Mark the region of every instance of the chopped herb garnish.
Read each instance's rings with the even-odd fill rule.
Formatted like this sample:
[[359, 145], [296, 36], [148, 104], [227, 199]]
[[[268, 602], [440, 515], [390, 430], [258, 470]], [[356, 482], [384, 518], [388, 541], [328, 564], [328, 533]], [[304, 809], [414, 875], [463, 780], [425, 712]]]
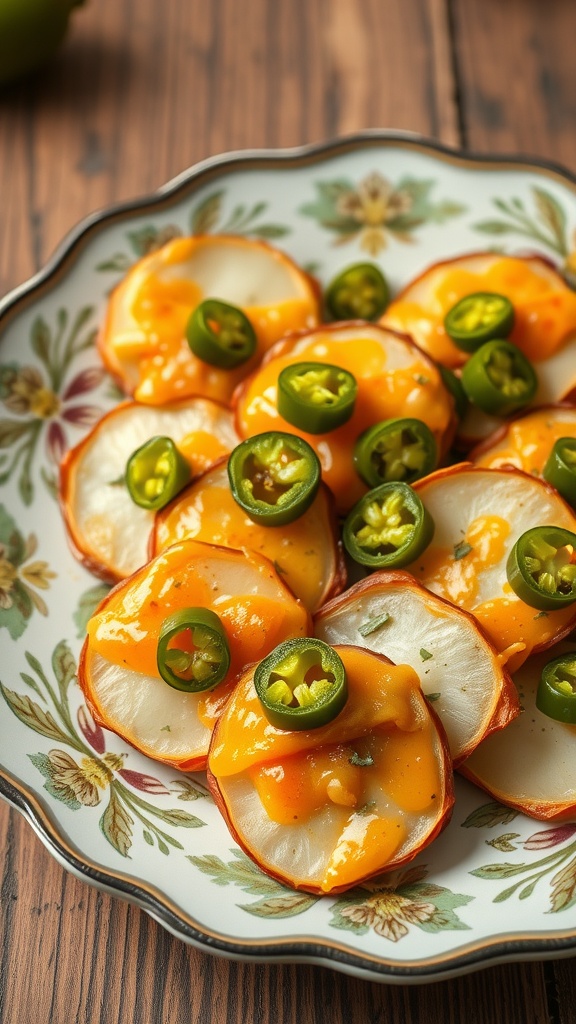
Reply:
[[108, 485], [114, 487], [121, 486], [125, 485], [125, 473], [113, 480], [108, 481]]
[[378, 629], [383, 625], [390, 620], [390, 613], [385, 612], [368, 620], [358, 627], [358, 631], [362, 637], [366, 637]]
[[349, 759], [349, 763], [355, 766], [364, 767], [371, 766], [375, 763], [373, 757], [369, 754], [365, 757], [361, 757], [357, 752], [353, 752]]
[[438, 700], [441, 696], [441, 692], [438, 692], [434, 693], [430, 693], [425, 695], [427, 700], [433, 702]]
[[285, 575], [287, 574], [287, 570], [280, 565], [277, 560], [273, 560], [273, 564], [276, 571], [279, 575]]
[[413, 376], [415, 381], [421, 385], [425, 385], [429, 383], [430, 379], [424, 375], [420, 374], [414, 374]]
[[421, 648], [419, 653], [420, 653], [421, 660], [424, 662], [432, 658], [433, 656], [430, 652], [423, 648]]
[[356, 810], [358, 814], [366, 814], [373, 813], [376, 807], [376, 800], [370, 800]]
[[541, 611], [536, 615], [534, 617], [535, 620], [539, 619], [543, 617], [548, 617], [548, 612], [543, 610], [544, 611]]
[[467, 542], [465, 541], [461, 541], [454, 546], [454, 559], [459, 560], [464, 557], [468, 555], [474, 548]]
[[164, 725], [166, 726], [162, 727], [160, 731], [164, 731], [171, 732], [171, 728], [170, 725]]

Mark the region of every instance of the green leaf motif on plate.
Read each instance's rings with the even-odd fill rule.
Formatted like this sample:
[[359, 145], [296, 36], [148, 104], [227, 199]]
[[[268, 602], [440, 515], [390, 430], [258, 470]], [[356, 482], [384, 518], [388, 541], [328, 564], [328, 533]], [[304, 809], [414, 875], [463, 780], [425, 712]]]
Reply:
[[290, 233], [291, 229], [286, 225], [269, 222], [263, 222], [259, 219], [266, 213], [269, 204], [263, 200], [252, 204], [238, 203], [224, 219], [223, 209], [225, 194], [225, 190], [217, 190], [204, 198], [194, 207], [190, 215], [190, 231], [193, 236], [211, 233], [250, 236], [266, 240], [280, 239]]
[[433, 180], [421, 179], [405, 176], [395, 184], [376, 171], [369, 174], [357, 184], [347, 179], [316, 182], [317, 201], [301, 206], [300, 213], [317, 221], [319, 225], [335, 235], [334, 244], [339, 246], [356, 240], [364, 251], [374, 258], [387, 247], [390, 238], [403, 243], [414, 243], [416, 230], [426, 224], [442, 223], [465, 212], [465, 206], [452, 200], [431, 201], [431, 193], [437, 183]]
[[87, 589], [79, 597], [73, 619], [77, 629], [77, 637], [81, 639], [85, 636], [87, 623], [94, 613], [99, 604], [109, 592], [111, 588], [108, 584], [101, 583]]
[[516, 196], [509, 199], [493, 198], [493, 205], [502, 216], [479, 221], [472, 226], [478, 231], [493, 236], [515, 235], [529, 240], [543, 246], [562, 260], [561, 269], [570, 285], [576, 287], [576, 227], [570, 232], [566, 211], [552, 193], [540, 186], [533, 186], [531, 190], [532, 208], [528, 207], [524, 200]]
[[259, 900], [248, 904], [239, 904], [239, 908], [256, 917], [272, 919], [282, 919], [296, 916], [306, 911], [318, 901], [319, 897], [310, 894], [298, 893], [266, 875], [241, 850], [232, 850], [233, 859], [227, 863], [215, 855], [195, 856], [188, 856], [188, 860], [199, 870], [210, 877], [215, 884], [220, 886], [235, 885], [250, 894], [263, 897]]
[[[225, 218], [223, 211], [226, 193], [224, 189], [218, 189], [200, 200], [190, 211], [188, 233], [193, 236], [212, 234], [242, 235], [271, 241], [282, 238], [291, 232], [291, 228], [286, 225], [262, 220], [269, 204], [262, 200], [251, 204], [237, 204]], [[173, 239], [184, 236], [180, 226], [170, 224], [160, 227], [150, 223], [126, 234], [130, 253], [118, 251], [108, 258], [96, 264], [96, 271], [124, 274], [140, 259], [158, 250]]]
[[509, 823], [518, 816], [518, 812], [504, 806], [498, 802], [494, 801], [483, 805], [477, 808], [461, 823], [461, 827], [466, 828], [474, 827], [475, 828], [494, 827], [498, 825]]
[[502, 903], [517, 894], [519, 899], [523, 900], [530, 897], [541, 880], [551, 875], [550, 912], [556, 913], [572, 907], [576, 902], [576, 842], [566, 844], [576, 831], [576, 824], [566, 822], [536, 833], [523, 842], [524, 851], [551, 849], [555, 851], [535, 861], [515, 863], [504, 861], [484, 865], [470, 872], [474, 876], [490, 881], [518, 878], [513, 884], [499, 891], [493, 899], [493, 903]]

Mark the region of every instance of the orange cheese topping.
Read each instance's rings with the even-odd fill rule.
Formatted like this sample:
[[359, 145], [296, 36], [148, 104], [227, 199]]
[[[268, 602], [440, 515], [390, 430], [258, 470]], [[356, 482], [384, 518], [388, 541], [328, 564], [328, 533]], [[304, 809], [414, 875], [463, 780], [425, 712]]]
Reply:
[[[162, 622], [167, 616], [180, 609], [190, 607], [208, 607], [218, 614], [224, 626], [231, 653], [230, 677], [234, 677], [248, 664], [262, 658], [278, 644], [289, 637], [306, 635], [309, 624], [307, 612], [278, 581], [276, 598], [258, 593], [257, 579], [274, 577], [273, 569], [266, 560], [234, 551], [212, 550], [191, 541], [172, 547], [112, 591], [101, 610], [91, 618], [88, 627], [91, 650], [113, 663], [150, 676], [158, 676], [156, 661], [157, 640]], [[245, 594], [234, 589], [234, 577], [241, 573], [246, 559], [252, 564], [251, 584]]]
[[[479, 580], [482, 571], [501, 562], [506, 553], [506, 540], [510, 532], [510, 524], [501, 517], [482, 515], [471, 522], [464, 537], [452, 549], [431, 543], [411, 569], [416, 578], [442, 596], [469, 611], [473, 611], [477, 603]], [[470, 550], [462, 557], [458, 557], [458, 552], [470, 545]]]
[[[357, 475], [353, 462], [353, 449], [358, 436], [371, 425], [386, 419], [402, 416], [419, 418], [429, 425], [442, 451], [453, 416], [452, 400], [446, 391], [436, 368], [414, 350], [414, 359], [399, 367], [389, 366], [385, 347], [373, 338], [358, 336], [346, 341], [333, 339], [329, 332], [315, 331], [308, 344], [299, 341], [297, 354], [290, 352], [278, 356], [259, 368], [247, 382], [238, 399], [238, 430], [244, 438], [264, 431], [277, 430], [295, 433], [310, 443], [320, 459], [324, 479], [334, 494], [341, 511], [349, 508], [368, 490]], [[284, 420], [277, 411], [276, 404], [278, 374], [286, 367], [304, 361], [314, 361], [334, 364], [354, 374], [358, 383], [358, 395], [353, 415], [347, 423], [329, 433], [318, 435], [309, 434]]]
[[[498, 651], [502, 653], [502, 661], [512, 673], [525, 661], [535, 647], [544, 645], [564, 627], [574, 616], [573, 608], [544, 613], [540, 613], [516, 597], [506, 580], [505, 566], [509, 544], [510, 524], [504, 518], [494, 515], [478, 517], [471, 523], [464, 537], [451, 548], [431, 544], [409, 569], [416, 578], [435, 593], [474, 614]], [[479, 597], [482, 574], [502, 562], [502, 597], [482, 602]], [[457, 557], [459, 551], [466, 551], [461, 557]]]
[[176, 542], [188, 538], [232, 548], [252, 550], [263, 554], [271, 560], [290, 588], [312, 612], [319, 607], [334, 578], [337, 566], [337, 550], [325, 491], [321, 490], [310, 508], [295, 521], [280, 528], [263, 526], [252, 521], [235, 501], [227, 484], [226, 470], [217, 468], [189, 488], [157, 518], [155, 542], [157, 552]]
[[330, 853], [320, 888], [327, 892], [383, 869], [410, 835], [411, 828], [421, 829], [423, 837], [446, 803], [446, 776], [436, 728], [422, 696], [417, 676], [408, 665], [395, 666], [360, 648], [336, 647], [348, 672], [349, 698], [344, 710], [329, 724], [311, 731], [294, 733], [276, 729], [267, 723], [254, 690], [251, 673], [239, 682], [218, 724], [209, 758], [209, 769], [216, 778], [245, 773], [256, 790], [269, 819], [284, 826], [305, 825], [317, 813], [332, 807], [339, 821], [334, 848]]
[[335, 719], [323, 726], [309, 731], [293, 732], [277, 729], [268, 722], [254, 688], [251, 671], [240, 681], [219, 725], [217, 740], [211, 752], [210, 769], [216, 777], [232, 775], [269, 761], [282, 761], [288, 757], [333, 744], [355, 743], [378, 726], [393, 725], [403, 731], [421, 730], [428, 719], [428, 712], [422, 696], [418, 676], [408, 665], [393, 666], [371, 652], [356, 647], [335, 647], [344, 662], [348, 678], [349, 696], [344, 711]]
[[576, 408], [572, 415], [568, 411], [549, 408], [530, 413], [509, 424], [504, 437], [472, 458], [474, 464], [490, 468], [498, 468], [505, 465], [512, 465], [529, 473], [541, 475], [552, 448], [556, 441], [565, 436], [576, 436]]
[[[218, 245], [218, 238], [178, 238], [166, 244], [161, 250], [141, 259], [112, 294], [106, 323], [99, 344], [104, 360], [111, 370], [123, 377], [138, 401], [158, 406], [181, 398], [199, 395], [228, 403], [235, 387], [257, 364], [258, 360], [271, 345], [288, 333], [312, 326], [318, 322], [317, 301], [311, 285], [300, 283], [301, 294], [265, 306], [255, 301], [244, 306], [244, 311], [253, 324], [257, 336], [258, 352], [253, 359], [233, 370], [223, 370], [204, 363], [191, 352], [185, 336], [186, 325], [193, 310], [206, 296], [200, 284], [184, 275], [186, 262], [194, 255], [200, 244], [209, 249]], [[244, 250], [253, 243], [238, 238], [233, 244], [229, 238], [225, 245], [235, 244], [241, 262]], [[300, 272], [281, 256], [294, 277]], [[258, 281], [254, 282], [255, 300], [258, 293]]]
[[203, 430], [194, 430], [178, 440], [178, 449], [188, 462], [193, 476], [197, 476], [204, 472], [219, 459], [229, 453], [230, 449], [215, 435]]
[[513, 303], [515, 311], [515, 323], [510, 339], [534, 362], [541, 361], [556, 352], [571, 333], [576, 332], [576, 294], [558, 280], [556, 285], [529, 260], [503, 256], [492, 261], [482, 272], [466, 270], [456, 263], [437, 274], [431, 287], [430, 301], [424, 304], [401, 298], [390, 305], [383, 318], [383, 322], [411, 335], [436, 359], [448, 366], [461, 366], [468, 356], [455, 346], [445, 332], [443, 321], [449, 310], [465, 296], [478, 291], [490, 291], [506, 295]]

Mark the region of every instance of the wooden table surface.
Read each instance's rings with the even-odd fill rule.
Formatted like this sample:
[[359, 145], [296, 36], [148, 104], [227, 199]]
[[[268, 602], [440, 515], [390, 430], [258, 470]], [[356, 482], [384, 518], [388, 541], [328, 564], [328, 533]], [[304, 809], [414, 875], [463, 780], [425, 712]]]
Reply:
[[[576, 3], [567, 0], [261, 0], [91, 0], [75, 13], [71, 30], [57, 60], [36, 78], [0, 91], [0, 295], [27, 278], [45, 262], [68, 229], [88, 213], [116, 201], [148, 193], [186, 167], [207, 156], [234, 149], [299, 145], [373, 127], [409, 129], [476, 153], [543, 155], [576, 173]], [[2, 851], [0, 1021], [10, 1024], [172, 1024], [244, 1021], [254, 1024], [306, 1024], [315, 1021], [352, 1024], [432, 1022], [436, 1024], [565, 1024], [576, 1021], [576, 966], [573, 960], [494, 967], [464, 978], [415, 987], [372, 984], [318, 967], [249, 965], [212, 957], [176, 940], [139, 909], [103, 894], [63, 871], [16, 812], [3, 805], [0, 809], [0, 847]]]

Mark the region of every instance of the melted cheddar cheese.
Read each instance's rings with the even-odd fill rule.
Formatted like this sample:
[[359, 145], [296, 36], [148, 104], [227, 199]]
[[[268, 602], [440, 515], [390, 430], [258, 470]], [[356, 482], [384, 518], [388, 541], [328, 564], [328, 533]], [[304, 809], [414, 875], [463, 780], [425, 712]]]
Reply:
[[188, 538], [232, 548], [253, 550], [268, 557], [296, 596], [313, 612], [319, 607], [333, 583], [338, 568], [337, 543], [326, 491], [322, 489], [309, 509], [295, 521], [280, 528], [265, 526], [251, 520], [234, 499], [228, 485], [226, 466], [215, 468], [188, 488], [163, 512], [157, 516], [155, 535], [155, 551], [159, 552], [175, 542]]
[[[304, 438], [315, 449], [321, 464], [323, 477], [335, 496], [340, 510], [347, 510], [368, 490], [356, 472], [353, 461], [353, 449], [359, 435], [375, 423], [395, 417], [413, 417], [423, 420], [434, 434], [440, 451], [444, 450], [453, 419], [453, 402], [443, 385], [439, 372], [415, 347], [407, 346], [400, 356], [396, 347], [404, 343], [396, 339], [392, 357], [387, 350], [386, 335], [363, 335], [361, 328], [348, 329], [349, 339], [342, 332], [316, 331], [306, 339], [300, 339], [258, 369], [240, 391], [237, 404], [237, 429], [244, 438], [269, 430], [289, 431]], [[353, 415], [347, 423], [326, 434], [310, 434], [287, 422], [279, 415], [276, 404], [278, 374], [286, 367], [304, 361], [331, 363], [349, 371], [357, 378], [358, 393]]]
[[448, 366], [461, 366], [468, 357], [449, 339], [444, 327], [444, 317], [456, 303], [469, 294], [482, 291], [499, 293], [508, 297], [514, 305], [515, 321], [510, 340], [520, 348], [530, 360], [537, 363], [555, 353], [576, 329], [576, 294], [563, 284], [558, 274], [554, 282], [551, 273], [539, 272], [538, 263], [529, 259], [496, 256], [487, 260], [483, 270], [469, 270], [458, 261], [431, 270], [429, 286], [418, 302], [410, 296], [426, 286], [422, 279], [407, 289], [406, 297], [401, 296], [391, 304], [382, 319], [383, 323], [411, 335], [434, 358]]
[[499, 434], [492, 443], [487, 442], [480, 447], [477, 454], [472, 453], [471, 458], [475, 465], [494, 468], [506, 465], [512, 465], [529, 473], [541, 475], [549, 455], [556, 441], [563, 437], [576, 435], [576, 409], [548, 407], [525, 415], [509, 424], [504, 435]]
[[[241, 238], [200, 236], [193, 238], [178, 238], [140, 260], [113, 292], [104, 328], [99, 340], [101, 354], [107, 366], [142, 403], [161, 405], [196, 394], [228, 403], [235, 387], [257, 364], [258, 360], [271, 345], [289, 332], [308, 328], [318, 323], [318, 303], [313, 287], [306, 276], [284, 255], [260, 243]], [[241, 277], [246, 253], [256, 249], [260, 260], [266, 256], [274, 267], [281, 265], [285, 271], [285, 294], [271, 302], [261, 301], [262, 287], [256, 271], [252, 283], [248, 277], [242, 286], [246, 300], [241, 306], [255, 328], [258, 344], [257, 354], [245, 364], [233, 370], [224, 370], [204, 363], [192, 353], [185, 336], [187, 322], [194, 308], [212, 293], [205, 290], [219, 247], [236, 254]], [[201, 248], [206, 254], [207, 270], [199, 261], [198, 253]], [[198, 279], [190, 276], [198, 264]]]
[[[448, 800], [445, 762], [436, 727], [425, 705], [416, 673], [407, 665], [394, 666], [366, 650], [352, 647], [336, 647], [348, 674], [349, 697], [345, 710], [329, 724], [307, 732], [290, 732], [273, 728], [264, 717], [249, 674], [238, 685], [217, 727], [209, 759], [209, 771], [222, 782], [225, 795], [227, 778], [245, 777], [256, 792], [267, 819], [287, 829], [286, 843], [290, 842], [290, 829], [313, 828], [313, 822], [328, 812], [337, 819], [330, 824], [330, 834], [335, 836], [334, 847], [326, 852], [325, 868], [318, 887], [325, 892], [345, 886], [382, 869], [414, 836], [422, 840], [438, 819]], [[257, 840], [252, 848], [250, 836], [245, 837], [248, 846], [258, 860]], [[234, 823], [234, 807], [229, 808]]]

